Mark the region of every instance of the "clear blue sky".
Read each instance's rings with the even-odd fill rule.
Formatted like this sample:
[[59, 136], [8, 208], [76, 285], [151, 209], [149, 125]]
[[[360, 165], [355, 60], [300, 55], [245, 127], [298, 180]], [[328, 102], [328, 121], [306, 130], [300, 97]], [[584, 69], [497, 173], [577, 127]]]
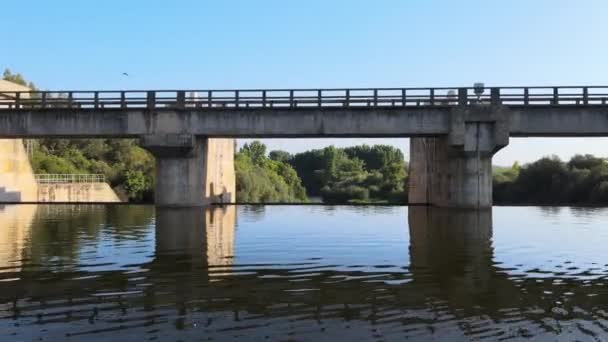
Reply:
[[[493, 85], [608, 85], [608, 19], [608, 1], [522, 0], [498, 1], [417, 1], [389, 0], [225, 1], [101, 1], [3, 1], [0, 27], [4, 33], [0, 50], [0, 68], [9, 67], [46, 89], [65, 89], [230, 88], [466, 86], [478, 81]], [[529, 161], [554, 152], [564, 158], [576, 153], [592, 153], [607, 156], [608, 139], [512, 139], [512, 144], [496, 156], [495, 164], [508, 164], [515, 160]], [[407, 140], [335, 139], [331, 140], [268, 140], [269, 146], [295, 151], [331, 144], [372, 143], [394, 143], [405, 149]], [[129, 72], [130, 77], [121, 76], [122, 72]]]

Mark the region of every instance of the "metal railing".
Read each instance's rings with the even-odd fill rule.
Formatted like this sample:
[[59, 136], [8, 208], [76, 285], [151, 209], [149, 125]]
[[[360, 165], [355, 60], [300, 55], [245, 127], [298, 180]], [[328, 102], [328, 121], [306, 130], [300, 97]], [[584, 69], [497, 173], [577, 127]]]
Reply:
[[37, 184], [54, 184], [77, 183], [105, 183], [105, 175], [101, 174], [36, 174], [35, 177]]
[[54, 108], [67, 109], [176, 109], [273, 108], [307, 108], [380, 107], [443, 106], [482, 104], [497, 104], [522, 106], [545, 105], [608, 105], [608, 86], [562, 86], [558, 87], [511, 87], [403, 88], [363, 88], [341, 89], [266, 89], [230, 90], [153, 90], [107, 91], [44, 91], [22, 92], [0, 92], [0, 110], [15, 109], [50, 109]]

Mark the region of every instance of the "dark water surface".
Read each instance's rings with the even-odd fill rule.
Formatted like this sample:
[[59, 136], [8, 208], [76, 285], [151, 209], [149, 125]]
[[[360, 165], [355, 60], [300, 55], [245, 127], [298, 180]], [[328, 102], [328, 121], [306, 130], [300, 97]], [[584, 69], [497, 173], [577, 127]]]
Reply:
[[350, 341], [359, 340], [391, 341], [412, 340], [559, 340], [608, 341], [608, 209], [576, 208], [497, 207], [491, 212], [448, 211], [421, 207], [243, 206], [207, 209], [160, 210], [150, 206], [51, 206], [18, 205], [0, 207], [0, 341], [64, 340], [113, 341], [266, 340]]

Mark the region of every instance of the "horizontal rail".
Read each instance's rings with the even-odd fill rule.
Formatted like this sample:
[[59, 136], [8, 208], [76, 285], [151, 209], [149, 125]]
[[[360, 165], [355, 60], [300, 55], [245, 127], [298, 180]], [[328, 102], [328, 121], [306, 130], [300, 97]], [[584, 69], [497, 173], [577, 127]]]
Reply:
[[539, 105], [599, 105], [604, 106], [608, 104], [608, 86], [575, 86], [541, 87], [526, 87], [402, 88], [298, 89], [266, 89], [222, 90], [153, 90], [141, 91], [137, 90], [121, 91], [50, 91], [0, 92], [0, 110], [28, 109], [138, 109], [180, 109], [265, 108], [374, 107], [443, 106], [486, 104], [530, 106]]
[[78, 183], [105, 183], [105, 175], [101, 174], [36, 174], [35, 177], [37, 184], [55, 184]]

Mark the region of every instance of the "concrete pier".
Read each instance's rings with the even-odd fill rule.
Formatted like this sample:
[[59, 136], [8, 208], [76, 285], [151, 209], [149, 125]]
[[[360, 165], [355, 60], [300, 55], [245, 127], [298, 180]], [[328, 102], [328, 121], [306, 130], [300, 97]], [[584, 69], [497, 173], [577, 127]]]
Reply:
[[234, 146], [234, 139], [212, 139], [184, 134], [166, 134], [162, 135], [146, 135], [141, 138], [141, 144], [156, 157], [156, 170], [155, 203], [159, 206], [188, 207], [203, 206], [215, 203], [231, 203], [235, 201]]
[[481, 106], [479, 107], [462, 107], [454, 109], [451, 118], [449, 135], [441, 137], [415, 138], [410, 139], [409, 202], [415, 204], [425, 204], [443, 207], [472, 208], [476, 209], [492, 207], [492, 156], [503, 147], [507, 145], [509, 140], [506, 109], [497, 107]]

